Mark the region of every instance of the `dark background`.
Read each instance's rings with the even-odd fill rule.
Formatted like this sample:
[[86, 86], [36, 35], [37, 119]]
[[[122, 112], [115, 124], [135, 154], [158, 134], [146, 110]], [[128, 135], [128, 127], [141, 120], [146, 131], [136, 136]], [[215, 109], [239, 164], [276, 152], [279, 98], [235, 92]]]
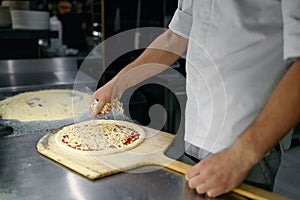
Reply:
[[[88, 50], [80, 51], [78, 55], [78, 67], [89, 52], [98, 44], [102, 41], [110, 37], [123, 31], [140, 27], [167, 27], [177, 7], [177, 0], [80, 0], [75, 1], [70, 1], [73, 6], [73, 12], [78, 14], [87, 27], [85, 31], [86, 37], [89, 46]], [[148, 112], [150, 107], [155, 104], [163, 105], [167, 110], [167, 124], [162, 129], [169, 132], [176, 133], [178, 127], [177, 118], [182, 114], [179, 108], [177, 97], [165, 88], [159, 85], [154, 84], [150, 84], [139, 87], [134, 93], [131, 98], [129, 108], [126, 114], [130, 114], [133, 119], [146, 126], [151, 121]], [[0, 28], [0, 59], [4, 60], [13, 59], [38, 59], [50, 56], [45, 56], [39, 52], [42, 47], [38, 44], [39, 37], [47, 41], [53, 34], [47, 32], [29, 31], [25, 32], [13, 30], [11, 27]], [[108, 81], [121, 69], [130, 62], [140, 55], [143, 49], [138, 49], [123, 55], [110, 64], [99, 81], [98, 86], [99, 88]], [[51, 16], [57, 14], [56, 0], [34, 0], [30, 2], [30, 10], [48, 11]], [[183, 59], [180, 59], [175, 63], [177, 71], [185, 76], [185, 67]], [[101, 33], [101, 36], [94, 35], [95, 32]], [[169, 72], [164, 72], [167, 76]], [[162, 120], [166, 116], [161, 116]], [[137, 13], [140, 8], [140, 14]], [[168, 115], [172, 112], [172, 116]], [[79, 7], [81, 8], [78, 13]]]

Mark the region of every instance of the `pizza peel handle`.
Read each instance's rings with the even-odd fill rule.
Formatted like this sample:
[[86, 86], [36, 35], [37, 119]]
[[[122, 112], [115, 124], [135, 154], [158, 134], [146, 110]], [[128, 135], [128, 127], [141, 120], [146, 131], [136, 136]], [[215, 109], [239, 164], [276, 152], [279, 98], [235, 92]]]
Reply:
[[168, 157], [163, 154], [159, 157], [159, 158], [156, 164], [167, 168], [173, 170], [182, 174], [185, 175], [187, 170], [192, 167], [191, 165], [175, 160]]

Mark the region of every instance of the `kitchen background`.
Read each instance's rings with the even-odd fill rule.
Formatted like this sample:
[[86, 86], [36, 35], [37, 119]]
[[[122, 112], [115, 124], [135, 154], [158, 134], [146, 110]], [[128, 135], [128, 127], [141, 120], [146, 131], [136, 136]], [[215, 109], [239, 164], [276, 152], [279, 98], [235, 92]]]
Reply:
[[[0, 98], [3, 99], [18, 93], [33, 90], [48, 88], [68, 88], [72, 86], [77, 71], [88, 54], [99, 44], [106, 39], [124, 31], [141, 27], [167, 27], [172, 16], [177, 7], [177, 0], [93, 0], [69, 1], [72, 5], [72, 18], [62, 19], [59, 15], [57, 1], [49, 0], [17, 1], [0, 1], [1, 5], [0, 14]], [[178, 101], [185, 101], [185, 80], [180, 79], [178, 74], [168, 70], [155, 77], [164, 81], [173, 88], [177, 88], [175, 94], [164, 87], [157, 84], [147, 84], [142, 86], [134, 92], [130, 99], [129, 110], [124, 111], [135, 120], [146, 126], [151, 121], [148, 112], [150, 107], [155, 104], [160, 104], [164, 106], [167, 112], [167, 116], [162, 116], [161, 120], [167, 119], [163, 130], [173, 133], [177, 132], [179, 123], [183, 110], [179, 108]], [[123, 55], [108, 66], [100, 80], [95, 80], [99, 88], [109, 80], [124, 66], [136, 58], [144, 49], [137, 49], [124, 55]], [[180, 59], [170, 67], [185, 76], [184, 59]], [[48, 13], [47, 17], [36, 11], [42, 11]], [[84, 35], [84, 39], [80, 39], [79, 31]], [[59, 42], [60, 32], [63, 36]], [[66, 8], [69, 4], [63, 4]], [[83, 45], [78, 44], [84, 41]]]

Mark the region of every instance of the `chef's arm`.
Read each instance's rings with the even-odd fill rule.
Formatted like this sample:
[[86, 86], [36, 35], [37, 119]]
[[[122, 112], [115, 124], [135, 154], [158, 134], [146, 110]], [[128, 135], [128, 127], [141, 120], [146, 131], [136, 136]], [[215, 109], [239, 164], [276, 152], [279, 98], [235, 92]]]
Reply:
[[300, 120], [300, 57], [293, 64], [284, 76], [270, 97], [261, 113], [256, 119], [236, 141], [233, 145], [240, 149], [245, 151], [245, 155], [249, 156], [250, 165], [258, 162], [266, 152], [276, 145]]
[[[188, 40], [176, 34], [169, 29], [153, 41], [138, 58], [124, 68], [114, 77], [112, 81], [116, 82], [123, 78], [127, 78], [126, 83], [125, 89], [135, 85], [144, 80], [165, 70], [172, 64], [186, 51], [187, 47]], [[142, 69], [136, 71], [138, 72], [133, 72], [137, 69], [138, 66]]]
[[148, 78], [161, 72], [166, 69], [178, 59], [187, 49], [188, 39], [180, 36], [168, 29], [168, 30], [154, 40], [145, 50], [140, 56], [131, 63], [124, 67], [115, 77], [94, 93], [93, 98], [100, 101], [94, 112], [91, 113], [94, 118], [100, 111], [103, 108], [104, 104], [110, 102], [112, 98], [120, 98], [123, 92], [130, 87], [135, 85]]
[[187, 170], [186, 177], [187, 178], [189, 187], [195, 188], [198, 193], [202, 194], [207, 193], [211, 198], [230, 191], [241, 183], [247, 175], [250, 169], [263, 157], [265, 153], [277, 144], [300, 120], [300, 59], [295, 61], [295, 62], [284, 76], [270, 97], [262, 111], [256, 119], [235, 141], [232, 145], [217, 153], [213, 154], [202, 160], [194, 166]]

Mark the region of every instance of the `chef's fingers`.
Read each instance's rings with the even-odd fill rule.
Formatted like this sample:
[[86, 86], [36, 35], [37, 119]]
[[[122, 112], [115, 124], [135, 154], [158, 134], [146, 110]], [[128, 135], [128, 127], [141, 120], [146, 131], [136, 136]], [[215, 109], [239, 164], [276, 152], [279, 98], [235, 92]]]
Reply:
[[188, 184], [189, 187], [193, 189], [195, 189], [202, 184], [204, 184], [206, 180], [204, 179], [202, 173], [201, 175], [200, 173], [196, 175], [189, 179]]
[[107, 109], [107, 112], [110, 112], [112, 109], [112, 105], [110, 103]]
[[226, 186], [226, 184], [217, 184], [215, 179], [208, 179], [206, 176], [206, 178], [200, 174], [197, 175], [189, 180], [188, 184], [190, 188], [195, 189], [198, 194], [206, 194], [210, 197], [215, 197], [230, 191]]
[[226, 193], [230, 192], [230, 190], [225, 190], [224, 188], [220, 187], [215, 187], [211, 189], [210, 189], [206, 192], [207, 196], [209, 196], [211, 198], [219, 196]]
[[107, 102], [103, 100], [99, 100], [98, 104], [97, 105], [95, 111], [96, 109], [96, 115], [103, 116], [101, 117], [105, 116], [105, 114], [107, 113], [103, 112], [103, 109], [105, 105]]
[[104, 116], [109, 112], [111, 111], [111, 103], [105, 103], [101, 110], [100, 111], [100, 115], [99, 113], [100, 116]]
[[203, 194], [207, 193], [207, 192], [209, 188], [207, 184], [205, 183], [201, 183], [198, 185], [197, 186], [195, 189], [198, 194]]
[[199, 175], [194, 177], [190, 180], [188, 181], [188, 185], [191, 189], [195, 189], [198, 194], [205, 194], [209, 188], [208, 188], [206, 183], [200, 175], [199, 173]]
[[207, 196], [211, 198], [216, 197], [225, 193], [230, 192], [226, 186], [227, 185], [219, 185], [214, 182], [210, 180], [198, 184], [195, 189], [197, 193], [202, 195], [203, 194], [207, 194]]
[[91, 102], [89, 108], [90, 113], [93, 119], [97, 119], [96, 118], [97, 115], [101, 115], [101, 111], [103, 108], [106, 102], [107, 101], [101, 100], [102, 99], [96, 97], [95, 93], [94, 93], [91, 99]]
[[205, 160], [203, 160], [201, 161], [192, 167], [190, 168], [186, 171], [186, 175], [185, 176], [186, 180], [189, 180], [195, 176], [200, 173], [201, 170], [205, 167], [205, 163], [203, 161]]

